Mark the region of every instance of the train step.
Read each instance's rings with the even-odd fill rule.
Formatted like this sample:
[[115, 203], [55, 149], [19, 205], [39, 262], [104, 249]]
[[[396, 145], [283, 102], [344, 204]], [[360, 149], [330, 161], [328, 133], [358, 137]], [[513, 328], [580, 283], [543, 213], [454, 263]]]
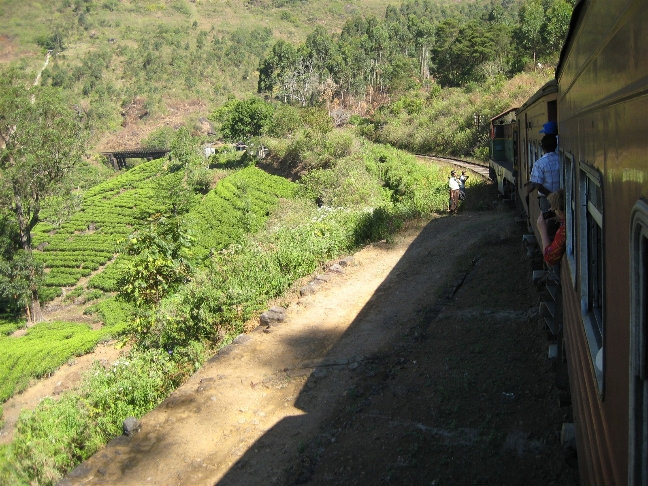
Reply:
[[539, 305], [539, 315], [544, 317], [548, 317], [555, 318], [556, 312], [556, 306], [555, 302], [545, 301], [541, 301]]
[[552, 317], [544, 317], [543, 321], [545, 325], [553, 336], [557, 336], [559, 331], [559, 327], [554, 318]]
[[537, 244], [537, 240], [534, 234], [524, 234], [522, 238], [524, 243], [528, 246], [531, 245], [535, 245]]
[[532, 273], [532, 280], [534, 284], [538, 285], [542, 283], [546, 280], [546, 272], [543, 270], [534, 270]]
[[547, 283], [546, 287], [554, 302], [557, 302], [561, 292], [560, 286], [550, 282], [548, 283]]

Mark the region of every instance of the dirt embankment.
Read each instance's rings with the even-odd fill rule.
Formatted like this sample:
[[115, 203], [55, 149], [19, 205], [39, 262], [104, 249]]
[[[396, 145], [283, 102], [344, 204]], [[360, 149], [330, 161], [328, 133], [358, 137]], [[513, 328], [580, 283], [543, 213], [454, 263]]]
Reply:
[[391, 243], [376, 244], [357, 253], [343, 273], [327, 273], [318, 292], [290, 301], [286, 321], [268, 329], [259, 328], [215, 356], [182, 387], [142, 420], [139, 433], [117, 438], [63, 480], [60, 486], [117, 484], [124, 485], [367, 485], [376, 484], [425, 485], [577, 485], [577, 471], [562, 449], [559, 438], [562, 423], [571, 420], [569, 407], [561, 407], [552, 363], [547, 358], [546, 334], [537, 321], [537, 293], [530, 280], [530, 267], [522, 251], [521, 234], [510, 211], [490, 211], [440, 218], [413, 226]]

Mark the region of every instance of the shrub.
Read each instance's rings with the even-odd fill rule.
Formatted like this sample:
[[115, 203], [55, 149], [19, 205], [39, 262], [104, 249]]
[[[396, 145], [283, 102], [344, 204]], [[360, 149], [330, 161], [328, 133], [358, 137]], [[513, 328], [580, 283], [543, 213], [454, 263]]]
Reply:
[[204, 349], [200, 344], [194, 343], [172, 355], [162, 350], [135, 350], [115, 363], [107, 369], [97, 362], [84, 378], [79, 391], [65, 394], [58, 400], [46, 397], [34, 410], [21, 413], [13, 443], [4, 450], [4, 460], [0, 469], [0, 479], [3, 484], [32, 484], [49, 485], [56, 484], [65, 473], [98, 450], [109, 439], [120, 434], [123, 421], [129, 416], [140, 417], [155, 407], [190, 373], [196, 370], [204, 359]]

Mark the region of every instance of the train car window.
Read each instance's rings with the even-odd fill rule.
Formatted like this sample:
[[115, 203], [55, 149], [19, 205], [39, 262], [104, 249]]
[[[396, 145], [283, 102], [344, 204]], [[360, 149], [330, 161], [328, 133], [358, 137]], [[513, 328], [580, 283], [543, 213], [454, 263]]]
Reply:
[[578, 242], [579, 252], [580, 286], [581, 308], [592, 361], [599, 385], [599, 392], [603, 393], [603, 374], [604, 364], [603, 341], [605, 333], [603, 317], [604, 288], [603, 283], [604, 254], [603, 247], [603, 200], [601, 188], [601, 179], [599, 173], [586, 165], [581, 164], [579, 191]]
[[648, 239], [648, 201], [638, 201], [633, 209], [631, 221], [630, 250], [630, 279], [631, 289], [630, 338], [631, 349], [630, 360], [630, 393], [628, 481], [629, 486], [638, 486], [648, 484], [648, 437], [645, 432], [648, 428]]
[[565, 191], [565, 214], [566, 236], [566, 252], [567, 260], [572, 281], [575, 285], [576, 262], [575, 251], [575, 223], [576, 219], [575, 215], [577, 204], [576, 198], [578, 193], [575, 189], [574, 162], [573, 155], [567, 153], [563, 154], [563, 161], [562, 165], [563, 169], [562, 178], [563, 187]]

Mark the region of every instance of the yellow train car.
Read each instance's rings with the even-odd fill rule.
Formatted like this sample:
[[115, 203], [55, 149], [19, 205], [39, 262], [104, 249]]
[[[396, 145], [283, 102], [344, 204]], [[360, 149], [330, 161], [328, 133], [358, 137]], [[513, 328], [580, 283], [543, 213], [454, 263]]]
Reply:
[[542, 154], [540, 143], [544, 122], [555, 121], [558, 128], [558, 152], [561, 166], [560, 185], [565, 191], [565, 251], [556, 276], [555, 267], [550, 269], [555, 279], [546, 285], [558, 308], [550, 317], [557, 320], [550, 329], [561, 344], [568, 371], [581, 483], [588, 486], [646, 486], [648, 481], [648, 4], [645, 0], [580, 0], [575, 6], [567, 39], [562, 50], [555, 77], [517, 110], [519, 168], [516, 181], [518, 194], [529, 224], [539, 243], [540, 239], [535, 223], [540, 211], [535, 197], [528, 197], [525, 188], [534, 164]]
[[529, 228], [533, 228], [536, 238], [541, 241], [534, 224], [540, 212], [537, 190], [528, 195], [526, 191], [526, 186], [530, 179], [533, 166], [537, 160], [543, 156], [543, 152], [540, 142], [545, 133], [541, 133], [545, 124], [549, 122], [557, 123], [557, 97], [558, 89], [556, 80], [551, 80], [542, 87], [518, 109], [516, 114], [518, 122], [518, 150], [519, 168], [517, 176], [517, 190], [523, 209], [528, 221]]

